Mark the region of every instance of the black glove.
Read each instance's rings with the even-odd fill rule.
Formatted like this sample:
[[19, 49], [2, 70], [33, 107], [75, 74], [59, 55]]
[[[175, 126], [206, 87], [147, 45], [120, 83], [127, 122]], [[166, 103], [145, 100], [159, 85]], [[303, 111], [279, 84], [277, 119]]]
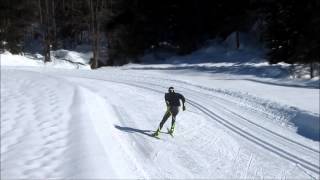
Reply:
[[186, 109], [186, 108], [183, 104], [182, 110], [185, 111]]

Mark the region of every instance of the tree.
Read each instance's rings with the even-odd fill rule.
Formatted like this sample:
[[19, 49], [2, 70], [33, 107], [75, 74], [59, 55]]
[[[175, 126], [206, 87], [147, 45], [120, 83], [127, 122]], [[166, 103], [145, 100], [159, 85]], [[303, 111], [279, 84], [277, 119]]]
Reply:
[[51, 19], [54, 19], [52, 9], [54, 9], [54, 7], [50, 7], [53, 5], [50, 3], [49, 4], [49, 0], [44, 0], [43, 4], [42, 2], [41, 4], [41, 0], [39, 0], [39, 14], [42, 14], [40, 21], [41, 28], [43, 32], [43, 36], [44, 58], [45, 56], [44, 62], [50, 62], [51, 60], [51, 53], [50, 53], [53, 41], [53, 31], [52, 24], [53, 20]]
[[34, 10], [36, 6], [35, 1], [10, 0], [3, 0], [0, 4], [0, 40], [2, 44], [7, 43], [4, 48], [8, 50], [13, 53], [20, 53], [23, 49], [23, 42], [25, 34], [29, 33], [30, 24], [35, 21], [36, 15]]
[[320, 16], [319, 12], [320, 4], [317, 0], [303, 1], [294, 0], [290, 1], [283, 0], [281, 1], [273, 2], [268, 8], [269, 14], [267, 20], [267, 29], [265, 35], [265, 40], [270, 49], [269, 54], [269, 63], [277, 63], [283, 61], [291, 64], [296, 63], [310, 64], [310, 76], [313, 77], [313, 63], [319, 62], [319, 50], [320, 38], [319, 34], [320, 28]]
[[[310, 77], [313, 78], [314, 76], [314, 70], [316, 63], [320, 64], [320, 33], [319, 35], [320, 29], [320, 11], [319, 13], [320, 6], [320, 2], [318, 1], [309, 1], [304, 9], [301, 9], [303, 16], [299, 20], [304, 23], [303, 24], [303, 29], [302, 27], [301, 32], [297, 38], [297, 44], [294, 50], [293, 56], [291, 58], [293, 62], [306, 63], [310, 64]], [[318, 71], [319, 73], [319, 68]]]

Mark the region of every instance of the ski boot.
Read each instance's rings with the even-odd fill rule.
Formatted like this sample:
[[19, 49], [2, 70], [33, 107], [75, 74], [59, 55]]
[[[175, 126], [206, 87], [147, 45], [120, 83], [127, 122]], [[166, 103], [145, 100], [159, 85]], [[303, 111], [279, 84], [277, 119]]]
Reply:
[[159, 138], [160, 128], [158, 128], [155, 133], [152, 134], [153, 137]]
[[175, 125], [174, 123], [170, 129], [168, 127], [168, 134], [170, 134], [173, 138], [174, 127], [175, 129]]

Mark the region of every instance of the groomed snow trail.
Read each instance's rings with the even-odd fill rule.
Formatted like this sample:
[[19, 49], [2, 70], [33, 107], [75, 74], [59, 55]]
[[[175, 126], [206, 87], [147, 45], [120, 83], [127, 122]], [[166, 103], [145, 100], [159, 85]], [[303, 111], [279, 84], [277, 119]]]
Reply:
[[[117, 116], [112, 116], [113, 108], [102, 102], [100, 97], [81, 87], [59, 78], [32, 72], [8, 70], [1, 70], [1, 178], [8, 179], [25, 178], [23, 179], [37, 178], [101, 178], [122, 177], [122, 174], [131, 174], [140, 177], [141, 173], [137, 174], [137, 165], [131, 165], [124, 155], [123, 149], [116, 141], [109, 148], [99, 141], [102, 139], [110, 142], [117, 138], [115, 133], [112, 133], [113, 128], [112, 119]], [[103, 116], [99, 111], [106, 112], [109, 108], [108, 116]], [[101, 133], [101, 128], [109, 134]], [[107, 153], [108, 148], [113, 153]], [[95, 113], [100, 113], [97, 117]]]
[[[142, 73], [134, 73], [120, 70], [100, 71], [84, 71], [46, 70], [34, 68], [28, 71], [9, 69], [1, 69], [1, 178], [42, 178], [67, 177], [142, 178], [271, 178], [283, 179], [288, 178], [302, 179], [319, 178], [319, 143], [298, 135], [289, 128], [278, 124], [280, 118], [286, 118], [285, 110], [277, 106], [266, 107], [257, 101], [244, 100], [229, 92], [201, 87], [185, 82]], [[159, 140], [149, 136], [157, 127], [163, 115], [165, 107], [163, 97], [169, 86], [173, 86], [187, 98], [187, 111], [179, 112], [174, 139], [164, 132], [170, 124], [170, 120], [165, 124]]]

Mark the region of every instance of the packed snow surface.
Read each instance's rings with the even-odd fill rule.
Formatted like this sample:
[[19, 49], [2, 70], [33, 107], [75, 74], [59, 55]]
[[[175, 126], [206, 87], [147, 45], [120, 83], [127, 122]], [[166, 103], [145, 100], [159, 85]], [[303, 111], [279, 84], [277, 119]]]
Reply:
[[[65, 67], [56, 61], [59, 66], [41, 64], [27, 60], [23, 60], [24, 56], [5, 55], [1, 54], [1, 179], [86, 178], [168, 178], [189, 179], [202, 178], [245, 179], [319, 179], [319, 88], [308, 81], [298, 81], [283, 79], [267, 78], [246, 74], [226, 72], [221, 71], [217, 72], [204, 71], [179, 64], [175, 65], [129, 65], [124, 67], [104, 68], [97, 70], [80, 69], [84, 66], [74, 66], [69, 62], [68, 69], [50, 68], [54, 67]], [[170, 118], [163, 128], [159, 139], [150, 136], [158, 126], [165, 111], [164, 94], [169, 86], [174, 86], [176, 90], [187, 98], [186, 111], [180, 111], [177, 118], [176, 128], [173, 138], [165, 132], [171, 123]], [[60, 52], [61, 56], [73, 58], [66, 52]], [[218, 69], [219, 65], [209, 64], [212, 69]], [[17, 66], [28, 61], [29, 65]], [[37, 64], [32, 67], [30, 63]]]

